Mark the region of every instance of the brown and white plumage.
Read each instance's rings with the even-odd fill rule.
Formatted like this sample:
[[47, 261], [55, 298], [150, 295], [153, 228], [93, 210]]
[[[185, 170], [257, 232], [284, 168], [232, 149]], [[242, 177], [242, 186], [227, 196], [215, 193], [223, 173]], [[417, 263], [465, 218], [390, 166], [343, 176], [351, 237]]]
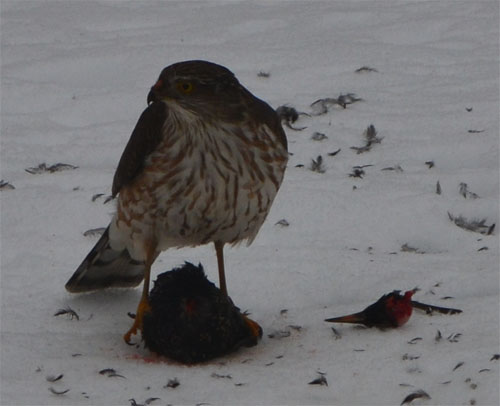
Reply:
[[171, 247], [193, 246], [214, 242], [217, 254], [221, 289], [226, 292], [222, 249], [225, 243], [234, 244], [244, 240], [250, 244], [256, 236], [268, 213], [282, 181], [288, 157], [286, 137], [274, 110], [243, 87], [229, 70], [219, 65], [204, 61], [186, 61], [165, 68], [148, 95], [148, 106], [141, 116], [123, 153], [113, 180], [112, 195], [117, 197], [117, 211], [106, 231], [65, 286], [71, 293], [113, 287], [135, 286], [146, 276], [142, 304], [146, 304], [150, 267], [161, 251]]

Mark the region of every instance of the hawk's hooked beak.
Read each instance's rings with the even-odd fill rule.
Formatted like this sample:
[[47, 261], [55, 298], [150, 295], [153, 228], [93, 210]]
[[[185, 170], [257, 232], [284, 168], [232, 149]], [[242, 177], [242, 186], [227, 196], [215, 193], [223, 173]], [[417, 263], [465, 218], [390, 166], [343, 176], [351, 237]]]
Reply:
[[158, 100], [158, 98], [155, 90], [153, 86], [148, 94], [147, 99], [147, 104], [149, 105], [154, 102]]
[[163, 81], [159, 80], [154, 84], [156, 85], [152, 86], [150, 91], [148, 94], [147, 99], [147, 103], [148, 105], [152, 103], [160, 100], [160, 98], [158, 96], [158, 92], [161, 88], [162, 86], [162, 82]]

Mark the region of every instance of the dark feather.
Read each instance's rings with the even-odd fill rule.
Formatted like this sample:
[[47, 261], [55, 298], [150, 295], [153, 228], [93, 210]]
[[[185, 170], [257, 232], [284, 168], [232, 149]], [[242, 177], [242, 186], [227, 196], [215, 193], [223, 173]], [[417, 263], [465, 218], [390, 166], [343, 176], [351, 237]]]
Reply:
[[143, 169], [146, 159], [156, 148], [163, 139], [164, 135], [162, 129], [168, 114], [166, 104], [162, 102], [156, 102], [149, 105], [141, 115], [123, 152], [114, 176], [112, 190], [112, 196], [114, 197], [118, 194], [122, 187], [130, 183]]
[[130, 287], [137, 286], [142, 280], [144, 276], [144, 263], [132, 259], [127, 250], [120, 251], [116, 251], [112, 249], [109, 243], [109, 226], [94, 247], [79, 266], [65, 286], [68, 291], [74, 293], [84, 292], [103, 289], [110, 287]]
[[252, 95], [248, 90], [241, 86], [241, 89], [252, 103], [248, 107], [248, 108], [252, 115], [258, 118], [264, 122], [269, 127], [271, 131], [277, 135], [279, 140], [284, 147], [288, 150], [288, 145], [286, 135], [281, 124], [281, 120], [279, 116], [274, 109], [273, 109], [265, 102]]

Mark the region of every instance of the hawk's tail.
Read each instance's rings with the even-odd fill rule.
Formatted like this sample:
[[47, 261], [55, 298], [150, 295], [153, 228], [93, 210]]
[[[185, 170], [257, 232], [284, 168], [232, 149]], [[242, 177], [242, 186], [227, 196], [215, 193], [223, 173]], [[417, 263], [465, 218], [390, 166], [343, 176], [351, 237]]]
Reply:
[[91, 250], [66, 284], [65, 286], [68, 291], [73, 293], [77, 293], [116, 287], [132, 287], [136, 286], [143, 280], [145, 267], [144, 262], [137, 261], [131, 258], [127, 250], [117, 251], [111, 248], [109, 241], [109, 227], [108, 227], [92, 250]]

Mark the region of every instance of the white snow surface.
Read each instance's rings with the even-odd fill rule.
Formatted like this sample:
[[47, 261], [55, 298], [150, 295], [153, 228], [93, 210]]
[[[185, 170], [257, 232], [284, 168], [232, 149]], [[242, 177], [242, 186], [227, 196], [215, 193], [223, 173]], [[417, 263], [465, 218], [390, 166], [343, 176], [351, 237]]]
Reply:
[[[422, 388], [431, 399], [414, 399], [411, 404], [436, 405], [499, 405], [499, 313], [499, 249], [498, 226], [490, 236], [458, 228], [447, 214], [499, 224], [499, 1], [184, 1], [1, 1], [1, 178], [16, 188], [1, 190], [1, 405], [127, 405], [131, 404], [290, 405], [399, 405], [406, 396]], [[308, 113], [314, 100], [353, 92], [364, 100], [342, 108], [335, 106], [322, 116], [302, 116], [293, 126], [307, 128], [300, 132], [286, 128], [291, 155], [284, 181], [266, 222], [252, 245], [225, 249], [229, 293], [237, 305], [263, 326], [264, 336], [258, 345], [201, 365], [187, 366], [153, 357], [142, 345], [128, 347], [121, 337], [132, 324], [127, 312], [135, 312], [141, 289], [107, 291], [82, 295], [67, 294], [63, 286], [98, 238], [84, 236], [83, 231], [107, 225], [113, 212], [113, 203], [104, 204], [119, 157], [145, 104], [148, 91], [166, 65], [187, 59], [206, 59], [229, 67], [249, 90], [275, 107], [286, 104]], [[390, 332], [335, 324], [342, 338], [336, 339], [326, 318], [359, 311], [393, 289], [407, 290], [419, 286], [414, 300], [464, 310], [457, 316], [415, 312], [407, 324]], [[165, 251], [153, 266], [153, 277], [187, 261], [203, 264], [210, 280], [217, 282], [216, 254], [212, 246]], [[361, 155], [349, 147], [364, 145], [363, 131], [372, 123], [383, 141]], [[31, 174], [24, 169], [63, 162], [79, 168], [53, 173]], [[326, 172], [311, 172], [309, 163], [321, 154]], [[78, 312], [79, 320], [53, 314], [66, 306]], [[351, 177], [353, 166], [368, 165], [362, 178]], [[478, 198], [460, 196], [459, 184], [463, 182]], [[308, 384], [323, 372], [329, 386]], [[325, 133], [327, 140], [312, 141], [313, 132]], [[120, 377], [98, 373], [112, 367]], [[180, 381], [177, 388], [166, 387], [169, 378]], [[355, 73], [365, 65], [377, 71]], [[404, 244], [419, 252], [403, 252]], [[275, 225], [284, 218], [290, 226]], [[47, 380], [62, 374], [55, 383]]]

